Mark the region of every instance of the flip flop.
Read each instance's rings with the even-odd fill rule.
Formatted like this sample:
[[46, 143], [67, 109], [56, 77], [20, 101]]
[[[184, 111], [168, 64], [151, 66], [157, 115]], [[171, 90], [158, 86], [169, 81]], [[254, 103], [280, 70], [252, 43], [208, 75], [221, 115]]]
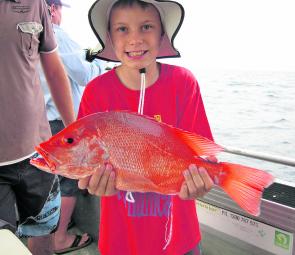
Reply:
[[77, 250], [78, 250], [87, 246], [92, 243], [93, 240], [91, 236], [87, 234], [88, 235], [88, 239], [83, 243], [80, 246], [79, 244], [82, 238], [82, 236], [77, 234], [71, 246], [70, 247], [54, 251], [55, 254], [63, 254]]

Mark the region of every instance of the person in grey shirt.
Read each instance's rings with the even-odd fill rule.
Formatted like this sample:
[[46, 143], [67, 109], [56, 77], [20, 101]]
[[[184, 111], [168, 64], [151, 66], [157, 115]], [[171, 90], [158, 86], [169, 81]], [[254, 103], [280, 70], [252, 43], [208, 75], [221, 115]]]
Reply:
[[[84, 50], [74, 41], [68, 35], [60, 26], [62, 18], [62, 6], [68, 7], [70, 6], [59, 0], [46, 0], [50, 11], [52, 24], [58, 46], [58, 53], [63, 63], [71, 85], [75, 114], [77, 114], [81, 98], [85, 87], [91, 79], [99, 75], [104, 71], [104, 62], [100, 60], [88, 59], [88, 52]], [[59, 226], [54, 236], [54, 250], [56, 254], [76, 250], [86, 246], [91, 243], [92, 239], [88, 234], [78, 235], [69, 234], [67, 230], [76, 202], [76, 196], [79, 190], [76, 182], [78, 181], [59, 176], [60, 182], [62, 200], [61, 207], [61, 214]], [[47, 85], [45, 77], [41, 70], [40, 75], [41, 85], [44, 93], [47, 115], [51, 129], [53, 135], [60, 131], [64, 128], [60, 115], [56, 108]]]
[[[58, 226], [60, 214], [60, 190], [57, 176], [41, 171], [30, 164], [30, 159], [35, 153], [35, 146], [49, 138], [51, 134], [49, 125], [47, 121], [43, 95], [40, 85], [38, 66], [40, 62], [46, 75], [52, 96], [60, 113], [65, 125], [72, 123], [75, 119], [69, 81], [57, 51], [57, 46], [47, 6], [44, 0], [0, 0], [0, 10], [1, 14], [0, 31], [0, 112], [1, 119], [0, 124], [0, 229], [8, 228], [20, 237], [28, 237], [28, 248], [33, 255], [52, 255], [53, 234]], [[5, 243], [5, 237], [0, 243]]]

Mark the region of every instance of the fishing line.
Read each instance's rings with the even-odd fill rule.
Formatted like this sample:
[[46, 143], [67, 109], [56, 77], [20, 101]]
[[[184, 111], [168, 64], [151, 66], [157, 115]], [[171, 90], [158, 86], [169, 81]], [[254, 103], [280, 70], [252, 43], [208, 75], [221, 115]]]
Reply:
[[[164, 251], [170, 243], [172, 238], [173, 222], [173, 214], [172, 209], [173, 211], [173, 207], [172, 196], [171, 199], [169, 203], [168, 215], [166, 224], [165, 229], [165, 242], [166, 242], [164, 247], [163, 248]], [[168, 226], [170, 220], [170, 224], [169, 229], [168, 231]]]
[[133, 192], [127, 191], [125, 196], [125, 200], [128, 202], [133, 203], [135, 203], [135, 200], [132, 193]]

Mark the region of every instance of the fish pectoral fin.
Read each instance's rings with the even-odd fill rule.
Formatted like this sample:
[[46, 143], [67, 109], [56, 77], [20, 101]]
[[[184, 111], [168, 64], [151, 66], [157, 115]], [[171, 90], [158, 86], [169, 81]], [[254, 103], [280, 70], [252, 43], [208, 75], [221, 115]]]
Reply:
[[177, 136], [182, 140], [194, 151], [196, 155], [201, 156], [214, 156], [218, 153], [224, 151], [223, 147], [204, 137], [200, 135], [199, 135], [175, 128], [174, 131]]
[[120, 190], [128, 191], [135, 192], [133, 191], [140, 192], [148, 192], [153, 190], [158, 189], [158, 187], [153, 181], [146, 177], [140, 174], [132, 173], [128, 172], [125, 170], [119, 170], [117, 171], [116, 182], [116, 188]]

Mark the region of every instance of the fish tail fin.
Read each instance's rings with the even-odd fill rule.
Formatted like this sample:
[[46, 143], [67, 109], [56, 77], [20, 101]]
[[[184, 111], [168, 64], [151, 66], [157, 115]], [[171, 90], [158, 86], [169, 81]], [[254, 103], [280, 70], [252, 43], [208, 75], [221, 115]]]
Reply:
[[224, 178], [219, 184], [224, 190], [239, 206], [252, 215], [257, 216], [260, 214], [260, 207], [263, 190], [272, 184], [275, 178], [270, 174], [264, 171], [257, 169], [237, 164], [234, 164], [225, 162], [221, 162], [223, 177]]

